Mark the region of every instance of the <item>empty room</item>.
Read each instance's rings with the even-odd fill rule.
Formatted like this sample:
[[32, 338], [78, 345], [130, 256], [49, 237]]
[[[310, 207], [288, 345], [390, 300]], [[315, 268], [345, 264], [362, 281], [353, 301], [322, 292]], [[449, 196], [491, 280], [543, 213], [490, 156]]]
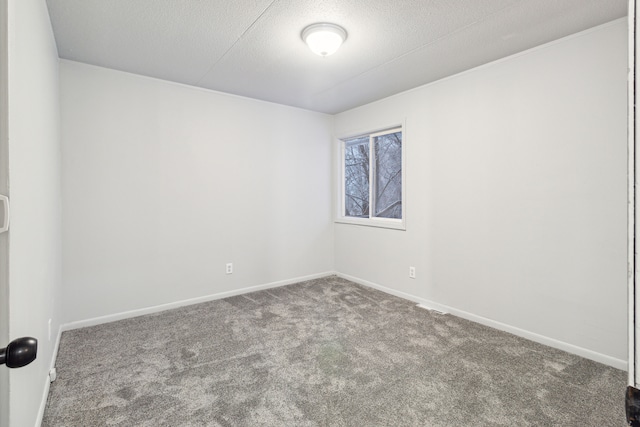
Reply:
[[0, 426], [625, 426], [625, 396], [634, 356], [630, 356], [628, 282], [629, 63], [632, 56], [627, 0], [370, 0], [236, 0], [2, 0], [0, 111], [0, 346]]

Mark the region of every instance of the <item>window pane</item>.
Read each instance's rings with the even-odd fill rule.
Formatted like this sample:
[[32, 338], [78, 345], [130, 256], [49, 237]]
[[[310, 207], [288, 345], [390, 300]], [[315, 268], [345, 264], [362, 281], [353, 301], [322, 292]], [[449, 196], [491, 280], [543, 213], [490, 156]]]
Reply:
[[397, 132], [378, 136], [374, 138], [375, 174], [374, 192], [375, 196], [375, 216], [387, 218], [402, 218], [402, 132]]
[[344, 155], [345, 169], [345, 198], [344, 202], [345, 210], [345, 216], [352, 217], [369, 217], [369, 136], [361, 137], [345, 141], [345, 151]]

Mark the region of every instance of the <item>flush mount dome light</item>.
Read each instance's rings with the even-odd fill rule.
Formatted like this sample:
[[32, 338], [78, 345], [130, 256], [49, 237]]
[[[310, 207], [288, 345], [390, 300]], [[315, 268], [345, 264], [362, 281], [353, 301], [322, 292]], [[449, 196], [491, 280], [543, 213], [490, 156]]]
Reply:
[[324, 57], [335, 53], [340, 46], [347, 38], [347, 33], [343, 28], [337, 25], [329, 23], [317, 23], [309, 26], [304, 29], [301, 34], [302, 38], [312, 51], [317, 54]]

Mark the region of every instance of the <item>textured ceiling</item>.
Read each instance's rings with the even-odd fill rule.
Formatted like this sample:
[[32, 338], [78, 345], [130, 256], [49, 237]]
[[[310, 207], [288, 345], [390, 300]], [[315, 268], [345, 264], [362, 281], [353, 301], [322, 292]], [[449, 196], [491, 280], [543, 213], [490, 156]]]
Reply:
[[[327, 113], [337, 113], [403, 91], [624, 16], [627, 12], [627, 0], [257, 0], [47, 0], [60, 58], [66, 59]], [[302, 29], [313, 22], [331, 22], [343, 26], [348, 32], [347, 40], [336, 54], [325, 59], [312, 53], [299, 37]]]

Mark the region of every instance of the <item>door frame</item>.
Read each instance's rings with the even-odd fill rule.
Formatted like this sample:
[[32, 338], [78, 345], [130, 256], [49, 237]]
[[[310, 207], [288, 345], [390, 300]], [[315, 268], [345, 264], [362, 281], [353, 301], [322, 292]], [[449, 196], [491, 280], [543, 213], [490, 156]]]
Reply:
[[636, 66], [635, 51], [637, 24], [635, 17], [636, 13], [636, 0], [630, 0], [628, 13], [629, 45], [628, 58], [629, 62], [628, 79], [628, 222], [628, 249], [627, 253], [628, 261], [628, 345], [629, 352], [628, 363], [628, 377], [630, 386], [637, 387], [639, 383], [637, 368], [640, 354], [636, 337], [638, 336], [638, 326], [635, 321], [638, 314], [637, 310], [640, 306], [636, 292], [636, 261], [637, 257], [636, 238], [637, 231], [636, 210], [637, 191], [636, 184], [636, 152], [635, 148], [637, 112], [635, 107], [636, 101], [636, 87], [635, 70]]
[[[8, 17], [8, 0], [0, 0], [0, 193], [9, 197], [8, 122]], [[10, 332], [9, 301], [9, 232], [0, 233], [0, 346], [8, 345]], [[9, 370], [4, 368], [0, 370], [0, 427], [8, 426], [10, 421], [9, 380]]]

